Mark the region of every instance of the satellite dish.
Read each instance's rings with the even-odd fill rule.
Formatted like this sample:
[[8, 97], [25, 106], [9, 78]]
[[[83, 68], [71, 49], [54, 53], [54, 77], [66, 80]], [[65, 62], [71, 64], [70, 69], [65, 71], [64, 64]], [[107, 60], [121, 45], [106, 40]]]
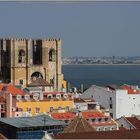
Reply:
[[17, 95], [16, 98], [19, 102], [20, 101], [22, 97], [21, 95]]
[[30, 96], [28, 94], [24, 96], [24, 99], [28, 101], [30, 98]]
[[39, 98], [39, 94], [34, 94], [33, 97], [34, 100], [38, 100]]

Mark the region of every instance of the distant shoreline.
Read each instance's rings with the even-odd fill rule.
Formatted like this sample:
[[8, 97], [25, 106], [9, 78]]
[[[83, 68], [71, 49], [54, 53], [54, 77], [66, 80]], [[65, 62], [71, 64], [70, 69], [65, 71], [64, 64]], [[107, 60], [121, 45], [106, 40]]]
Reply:
[[123, 66], [128, 65], [140, 65], [140, 64], [61, 64], [64, 65], [111, 65], [109, 66], [114, 65], [123, 65], [121, 66], [125, 65]]

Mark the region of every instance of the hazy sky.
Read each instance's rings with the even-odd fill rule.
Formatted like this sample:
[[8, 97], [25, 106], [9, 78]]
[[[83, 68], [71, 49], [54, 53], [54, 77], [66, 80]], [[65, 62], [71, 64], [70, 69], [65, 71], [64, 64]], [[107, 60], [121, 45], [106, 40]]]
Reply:
[[55, 38], [60, 37], [62, 40], [62, 50], [63, 56], [120, 56], [136, 56], [140, 55], [140, 2], [135, 2], [0, 2], [0, 37], [15, 37], [44, 38]]

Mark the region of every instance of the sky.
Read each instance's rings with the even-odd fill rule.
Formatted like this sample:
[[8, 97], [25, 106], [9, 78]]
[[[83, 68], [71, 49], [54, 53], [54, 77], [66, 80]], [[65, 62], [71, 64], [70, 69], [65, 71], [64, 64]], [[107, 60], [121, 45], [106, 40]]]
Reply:
[[122, 1], [114, 2], [95, 2], [97, 1], [89, 2], [26, 2], [4, 2], [0, 1], [0, 38], [6, 37], [45, 38], [61, 38], [62, 42], [62, 57], [83, 56], [88, 56], [92, 57], [101, 56], [140, 56], [140, 1], [132, 2], [120, 2]]

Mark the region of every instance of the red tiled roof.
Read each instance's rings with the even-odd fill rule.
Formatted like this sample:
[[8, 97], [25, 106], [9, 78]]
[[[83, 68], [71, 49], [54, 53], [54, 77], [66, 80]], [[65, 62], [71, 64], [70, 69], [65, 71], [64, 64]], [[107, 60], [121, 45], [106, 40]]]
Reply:
[[32, 80], [30, 84], [27, 86], [54, 86], [51, 84], [47, 81], [46, 80], [41, 78], [37, 78], [36, 80]]
[[89, 122], [85, 119], [79, 116], [78, 116], [74, 118], [70, 123], [64, 130], [63, 133], [67, 133], [78, 132], [84, 132], [95, 131], [95, 130]]
[[87, 119], [90, 118], [97, 118], [108, 117], [102, 113], [98, 111], [83, 111], [82, 113], [81, 111], [83, 118]]
[[69, 120], [74, 119], [76, 115], [75, 114], [70, 112], [65, 112], [67, 113], [51, 113], [52, 118], [58, 120]]
[[21, 95], [25, 95], [25, 93], [21, 90], [12, 85], [8, 85], [8, 87], [7, 91], [10, 93], [14, 96], [19, 95], [17, 94]]
[[52, 136], [55, 139], [140, 139], [140, 130], [124, 130], [118, 131], [120, 130], [116, 130], [112, 131], [105, 131], [99, 132], [101, 131], [84, 132], [78, 132], [68, 133], [64, 133], [56, 134]]
[[122, 86], [121, 87], [121, 88], [127, 90], [128, 92], [128, 94], [140, 94], [140, 91], [135, 89], [133, 89], [128, 85], [124, 85]]
[[3, 85], [5, 84], [0, 84], [0, 87], [1, 91], [6, 91], [10, 93], [14, 96], [19, 95], [17, 94], [21, 95], [25, 95], [25, 93], [21, 90], [15, 87], [15, 86], [11, 84]]
[[109, 126], [107, 125], [111, 126], [109, 125], [115, 125], [117, 124], [112, 121], [109, 122], [101, 122], [95, 123], [91, 123], [92, 126], [107, 126], [105, 125]]
[[138, 129], [140, 129], [140, 120], [135, 117], [125, 117], [128, 121]]

